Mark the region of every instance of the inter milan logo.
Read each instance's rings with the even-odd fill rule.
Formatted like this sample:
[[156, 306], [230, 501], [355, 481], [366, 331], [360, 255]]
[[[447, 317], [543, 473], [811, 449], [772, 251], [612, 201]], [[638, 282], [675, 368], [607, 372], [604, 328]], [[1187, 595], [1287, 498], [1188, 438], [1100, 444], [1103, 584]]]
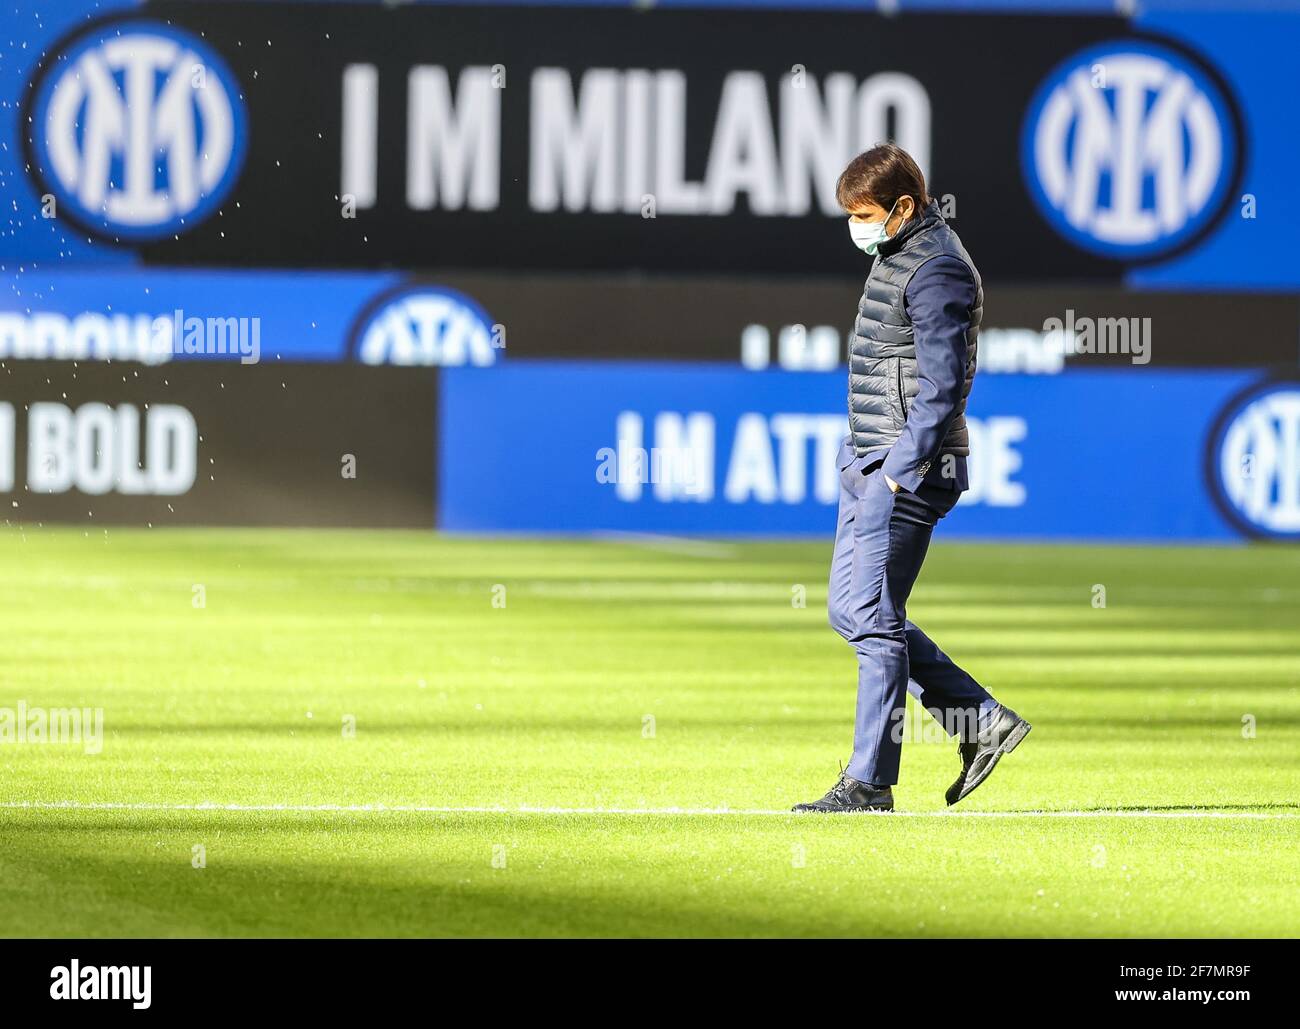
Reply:
[[1022, 135], [1022, 163], [1030, 191], [1043, 213], [1058, 231], [1082, 247], [1105, 256], [1133, 260], [1152, 258], [1170, 252], [1200, 233], [1221, 214], [1236, 175], [1240, 139], [1230, 101], [1211, 75], [1186, 55], [1148, 41], [1125, 41], [1093, 47], [1072, 57], [1050, 75], [1031, 104]]
[[429, 285], [411, 285], [401, 287], [383, 296], [361, 316], [352, 331], [349, 349], [354, 359], [366, 364], [450, 366], [470, 365], [485, 366], [494, 364], [502, 342], [495, 327], [483, 309], [471, 299], [451, 289]]
[[238, 177], [246, 143], [246, 120], [239, 85], [216, 53], [199, 38], [172, 27], [144, 20], [99, 25], [47, 59], [31, 94], [28, 129], [33, 164], [45, 190], [55, 196], [59, 216], [67, 215], [98, 235], [135, 241], [159, 240], [192, 227], [218, 207]]
[[1228, 405], [1210, 439], [1207, 470], [1211, 488], [1228, 518], [1249, 535], [1300, 539], [1300, 383], [1274, 383], [1253, 390]]

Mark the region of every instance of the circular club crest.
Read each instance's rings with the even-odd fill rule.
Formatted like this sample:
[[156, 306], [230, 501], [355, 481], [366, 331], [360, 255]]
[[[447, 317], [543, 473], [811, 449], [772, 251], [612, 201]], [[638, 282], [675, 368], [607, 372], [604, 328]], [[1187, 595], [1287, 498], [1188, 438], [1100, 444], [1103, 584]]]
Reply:
[[1209, 439], [1206, 457], [1206, 474], [1212, 495], [1226, 518], [1247, 536], [1300, 541], [1300, 381], [1276, 381], [1254, 386], [1231, 400], [1219, 415]]
[[497, 360], [496, 328], [483, 308], [472, 299], [452, 289], [430, 284], [408, 283], [386, 291], [365, 307], [351, 329], [348, 349], [352, 358], [361, 363], [373, 365], [430, 366], [494, 365]]
[[58, 215], [103, 238], [145, 242], [166, 238], [196, 225], [220, 206], [239, 176], [247, 144], [247, 119], [239, 84], [215, 50], [197, 36], [175, 27], [145, 20], [117, 20], [101, 23], [75, 36], [47, 56], [32, 83], [27, 110], [27, 148], [42, 190], [56, 197]]
[[1032, 101], [1022, 130], [1021, 161], [1029, 192], [1044, 216], [1059, 233], [1082, 248], [1112, 259], [1139, 261], [1163, 257], [1195, 240], [1216, 222], [1230, 200], [1240, 164], [1241, 133], [1234, 105], [1215, 74], [1189, 55], [1153, 41], [1134, 39], [1093, 46], [1072, 56], [1051, 72]]

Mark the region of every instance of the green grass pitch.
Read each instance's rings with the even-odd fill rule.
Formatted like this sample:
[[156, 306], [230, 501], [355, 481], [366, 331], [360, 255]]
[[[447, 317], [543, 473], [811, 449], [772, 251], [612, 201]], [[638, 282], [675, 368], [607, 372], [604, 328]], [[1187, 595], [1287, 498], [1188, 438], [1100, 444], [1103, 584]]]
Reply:
[[0, 933], [17, 936], [398, 935], [1295, 936], [1300, 925], [1300, 550], [1279, 547], [1173, 548], [935, 544], [910, 614], [994, 692], [1035, 723], [1034, 733], [952, 816], [942, 797], [957, 768], [954, 745], [924, 728], [905, 746], [897, 815], [833, 817], [766, 814], [824, 793], [848, 755], [856, 678], [852, 652], [825, 624], [828, 543], [665, 543], [646, 540], [476, 540], [417, 533], [9, 528], [2, 531], [0, 709], [90, 707], [105, 712], [102, 752], [69, 743], [0, 743]]

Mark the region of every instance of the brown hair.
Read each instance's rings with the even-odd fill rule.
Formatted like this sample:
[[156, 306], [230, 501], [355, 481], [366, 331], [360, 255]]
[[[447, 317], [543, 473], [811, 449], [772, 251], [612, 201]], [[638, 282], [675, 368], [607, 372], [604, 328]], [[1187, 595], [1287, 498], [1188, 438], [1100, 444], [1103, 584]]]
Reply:
[[839, 177], [836, 187], [836, 199], [842, 208], [849, 212], [869, 201], [888, 211], [902, 195], [912, 196], [918, 211], [929, 204], [924, 176], [913, 158], [905, 151], [893, 143], [884, 143], [867, 150], [853, 159]]

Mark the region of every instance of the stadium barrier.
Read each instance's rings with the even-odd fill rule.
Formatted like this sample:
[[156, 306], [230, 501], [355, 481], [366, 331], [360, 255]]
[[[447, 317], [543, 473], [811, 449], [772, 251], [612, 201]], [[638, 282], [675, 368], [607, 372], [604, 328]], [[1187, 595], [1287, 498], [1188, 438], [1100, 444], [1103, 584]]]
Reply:
[[[844, 372], [750, 372], [722, 366], [513, 362], [493, 370], [445, 369], [441, 377], [440, 526], [454, 531], [633, 532], [776, 535], [832, 533], [839, 487], [834, 456], [846, 429]], [[1137, 367], [1040, 375], [979, 376], [968, 407], [972, 432], [971, 488], [943, 526], [943, 537], [1144, 540], [1228, 540], [1251, 536], [1300, 539], [1300, 383], [1251, 371], [1184, 371]]]
[[88, 526], [264, 525], [428, 527], [434, 522], [436, 480], [434, 434], [437, 405], [435, 369], [357, 367], [343, 364], [243, 365], [236, 361], [154, 366], [126, 363], [6, 361], [0, 405], [0, 499], [8, 524], [67, 522]]
[[[404, 525], [478, 531], [632, 531], [783, 534], [825, 531], [835, 497], [833, 454], [844, 428], [844, 318], [859, 288], [850, 280], [809, 284], [677, 279], [646, 284], [603, 277], [453, 275], [447, 283], [399, 272], [80, 270], [29, 273], [23, 291], [0, 299], [0, 492], [10, 520], [142, 524]], [[1247, 306], [1228, 297], [1020, 287], [989, 303], [971, 412], [974, 437], [973, 489], [945, 527], [946, 534], [1011, 537], [1228, 539], [1248, 535], [1294, 538], [1299, 531], [1300, 427], [1285, 380], [1255, 406], [1238, 404], [1236, 394], [1270, 378], [1259, 363], [1265, 354], [1289, 352], [1300, 332], [1295, 296], [1255, 296]], [[1224, 353], [1221, 326], [1233, 317], [1248, 340]], [[695, 359], [630, 363], [619, 358], [657, 353]], [[1195, 367], [1219, 355], [1237, 367]]]

